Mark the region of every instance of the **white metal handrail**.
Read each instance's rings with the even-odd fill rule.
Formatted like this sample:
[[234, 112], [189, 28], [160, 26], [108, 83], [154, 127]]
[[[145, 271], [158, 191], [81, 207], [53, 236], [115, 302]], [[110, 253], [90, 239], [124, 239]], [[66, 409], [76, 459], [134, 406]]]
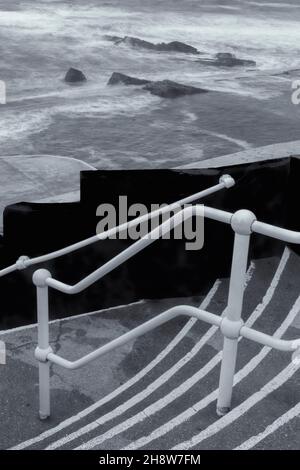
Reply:
[[[102, 266], [72, 286], [52, 278], [51, 273], [44, 269], [36, 270], [32, 278], [37, 290], [38, 334], [38, 345], [35, 351], [35, 356], [39, 363], [40, 418], [45, 420], [50, 414], [50, 362], [69, 369], [76, 369], [140, 336], [179, 315], [191, 316], [219, 327], [224, 339], [222, 361], [219, 384], [219, 394], [217, 404], [217, 414], [222, 415], [229, 411], [231, 404], [233, 384], [236, 363], [238, 340], [241, 336], [272, 348], [300, 354], [300, 339], [291, 341], [279, 339], [245, 326], [241, 317], [244, 297], [244, 283], [246, 274], [251, 233], [257, 233], [290, 243], [300, 243], [300, 233], [257, 221], [255, 215], [247, 210], [238, 210], [235, 214], [205, 206], [195, 205], [183, 209]], [[222, 318], [207, 311], [188, 306], [180, 306], [172, 308], [116, 339], [75, 361], [70, 361], [61, 357], [53, 352], [49, 344], [49, 310], [48, 291], [49, 287], [68, 294], [75, 294], [84, 290], [159, 238], [195, 214], [230, 225], [235, 233], [228, 301], [225, 314]], [[128, 223], [44, 256], [31, 259], [22, 257], [12, 266], [0, 271], [0, 276], [39, 263], [48, 261], [109, 237], [161, 214], [168, 212], [175, 206], [186, 204], [226, 187], [233, 187], [234, 181], [230, 176], [224, 175], [218, 185], [191, 196], [161, 209], [137, 218]]]
[[216, 326], [220, 326], [222, 318], [216, 315], [191, 306], [184, 305], [182, 306], [176, 306], [166, 311], [135, 328], [126, 333], [120, 337], [115, 339], [87, 355], [75, 361], [69, 361], [51, 352], [47, 356], [48, 360], [67, 369], [76, 369], [81, 367], [116, 348], [121, 346], [133, 340], [175, 318], [182, 315], [196, 318], [200, 320], [206, 321]]
[[219, 180], [219, 183], [213, 186], [175, 202], [136, 218], [130, 221], [91, 237], [63, 248], [44, 255], [39, 256], [34, 258], [30, 258], [26, 256], [22, 256], [12, 265], [0, 270], [0, 278], [16, 271], [24, 269], [31, 266], [49, 261], [68, 254], [105, 239], [112, 237], [117, 234], [127, 230], [147, 221], [171, 211], [186, 204], [194, 202], [226, 188], [227, 189], [235, 185], [235, 180], [229, 175], [222, 175]]
[[[254, 230], [258, 233], [269, 234], [271, 226], [257, 222], [254, 214], [247, 210], [240, 210], [233, 214], [213, 208], [196, 205], [184, 209], [175, 215], [101, 267], [73, 286], [61, 282], [52, 278], [49, 271], [43, 269], [35, 271], [33, 281], [37, 289], [38, 317], [38, 346], [35, 351], [35, 356], [39, 362], [40, 394], [40, 417], [44, 419], [50, 415], [50, 391], [49, 366], [51, 362], [68, 369], [76, 369], [81, 367], [112, 350], [146, 333], [179, 315], [188, 315], [219, 327], [224, 337], [223, 352], [219, 386], [219, 395], [217, 405], [217, 413], [222, 416], [230, 410], [237, 353], [238, 340], [241, 336], [277, 350], [300, 353], [300, 339], [291, 341], [279, 339], [245, 326], [241, 317], [244, 297], [244, 283], [246, 274], [249, 250], [250, 236]], [[75, 294], [85, 289], [167, 232], [194, 215], [200, 215], [223, 223], [230, 224], [235, 234], [228, 300], [225, 316], [219, 317], [210, 312], [187, 306], [181, 306], [171, 309], [79, 359], [75, 361], [69, 361], [54, 353], [49, 344], [49, 320], [48, 287], [52, 288], [68, 294]], [[275, 227], [273, 237], [290, 241], [300, 240], [300, 234]]]
[[[184, 316], [193, 317], [215, 326], [221, 327], [223, 322], [224, 329], [224, 318], [212, 313], [202, 310], [198, 308], [186, 305], [179, 305], [163, 312], [159, 315], [137, 327], [77, 360], [73, 361], [68, 360], [52, 352], [47, 352], [47, 360], [55, 364], [70, 370], [74, 370], [86, 365], [94, 360], [123, 345], [145, 334], [171, 320], [179, 316]], [[247, 339], [254, 340], [260, 344], [286, 352], [294, 352], [300, 345], [300, 339], [299, 344], [293, 340], [282, 340], [260, 332], [252, 328], [242, 326], [238, 334]], [[38, 356], [43, 354], [39, 349], [36, 353]]]
[[123, 251], [112, 259], [76, 284], [72, 286], [54, 279], [49, 276], [45, 281], [48, 286], [67, 294], [75, 294], [84, 290], [132, 257], [161, 237], [186, 220], [193, 216], [205, 216], [211, 219], [226, 222], [224, 223], [230, 224], [232, 214], [203, 206], [195, 205], [183, 209], [174, 216], [170, 218], [136, 242]]

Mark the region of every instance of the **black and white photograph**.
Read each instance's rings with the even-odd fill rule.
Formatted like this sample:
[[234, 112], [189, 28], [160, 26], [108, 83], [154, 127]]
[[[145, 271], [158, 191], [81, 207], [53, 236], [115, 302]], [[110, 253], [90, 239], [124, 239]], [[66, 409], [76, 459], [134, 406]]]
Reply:
[[34, 464], [55, 463], [77, 466], [131, 468], [166, 465], [197, 465], [286, 463], [300, 446], [300, 0], [0, 0], [0, 466], [22, 462], [32, 468]]

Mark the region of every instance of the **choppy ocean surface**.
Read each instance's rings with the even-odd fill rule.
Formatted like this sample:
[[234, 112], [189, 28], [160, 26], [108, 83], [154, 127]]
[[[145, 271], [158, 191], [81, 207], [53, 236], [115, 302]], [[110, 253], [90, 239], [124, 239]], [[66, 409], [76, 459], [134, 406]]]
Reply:
[[[0, 106], [0, 155], [31, 154], [40, 153], [71, 156], [82, 159], [100, 168], [132, 168], [171, 167], [260, 145], [300, 138], [300, 109], [290, 103], [291, 82], [279, 73], [300, 68], [300, 2], [296, 0], [281, 1], [211, 0], [114, 0], [110, 1], [90, 0], [30, 0], [26, 1], [0, 0], [0, 79], [7, 83], [7, 104]], [[106, 34], [121, 36], [129, 35], [155, 42], [179, 40], [198, 48], [208, 58], [219, 52], [232, 52], [238, 57], [255, 60], [258, 67], [225, 69], [206, 66], [197, 62], [194, 56], [138, 50], [123, 46], [115, 46], [104, 38]], [[107, 87], [107, 81], [114, 70], [147, 79], [168, 79], [209, 89], [211, 94], [168, 100], [153, 96], [138, 87]], [[68, 86], [62, 79], [70, 66], [80, 68], [89, 80], [82, 86]]]

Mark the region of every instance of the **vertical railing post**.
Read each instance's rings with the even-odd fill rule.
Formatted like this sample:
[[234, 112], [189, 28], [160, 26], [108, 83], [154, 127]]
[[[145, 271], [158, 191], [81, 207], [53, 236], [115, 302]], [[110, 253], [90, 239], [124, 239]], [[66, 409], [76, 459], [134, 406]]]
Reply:
[[47, 359], [48, 354], [53, 351], [49, 344], [49, 312], [48, 289], [46, 282], [47, 278], [51, 277], [50, 272], [44, 269], [40, 269], [35, 272], [33, 276], [33, 283], [35, 284], [37, 293], [37, 311], [38, 333], [38, 345], [35, 351], [35, 356], [39, 363], [39, 413], [40, 419], [44, 420], [50, 416], [50, 365]]
[[241, 316], [243, 305], [245, 283], [248, 259], [251, 227], [256, 218], [254, 214], [247, 210], [239, 210], [232, 216], [231, 225], [235, 233], [231, 272], [228, 301], [225, 315], [220, 328], [224, 336], [221, 370], [219, 382], [219, 394], [217, 404], [217, 415], [222, 416], [230, 411], [233, 385], [236, 363], [239, 333], [243, 323]]

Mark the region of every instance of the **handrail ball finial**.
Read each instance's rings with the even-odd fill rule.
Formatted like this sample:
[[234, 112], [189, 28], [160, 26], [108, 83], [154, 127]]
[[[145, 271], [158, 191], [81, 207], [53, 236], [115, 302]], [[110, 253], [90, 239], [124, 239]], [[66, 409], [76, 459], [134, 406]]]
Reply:
[[222, 175], [219, 179], [219, 183], [223, 183], [224, 185], [227, 189], [234, 186], [235, 185], [235, 181], [233, 177], [231, 175], [225, 174], [226, 175]]
[[237, 233], [241, 235], [250, 235], [252, 232], [252, 226], [253, 224], [257, 219], [254, 213], [248, 210], [244, 209], [236, 211], [231, 218], [231, 226], [233, 230]]
[[51, 273], [48, 270], [44, 269], [39, 269], [35, 271], [32, 278], [33, 282], [36, 287], [46, 287], [46, 281], [47, 279], [52, 277]]

